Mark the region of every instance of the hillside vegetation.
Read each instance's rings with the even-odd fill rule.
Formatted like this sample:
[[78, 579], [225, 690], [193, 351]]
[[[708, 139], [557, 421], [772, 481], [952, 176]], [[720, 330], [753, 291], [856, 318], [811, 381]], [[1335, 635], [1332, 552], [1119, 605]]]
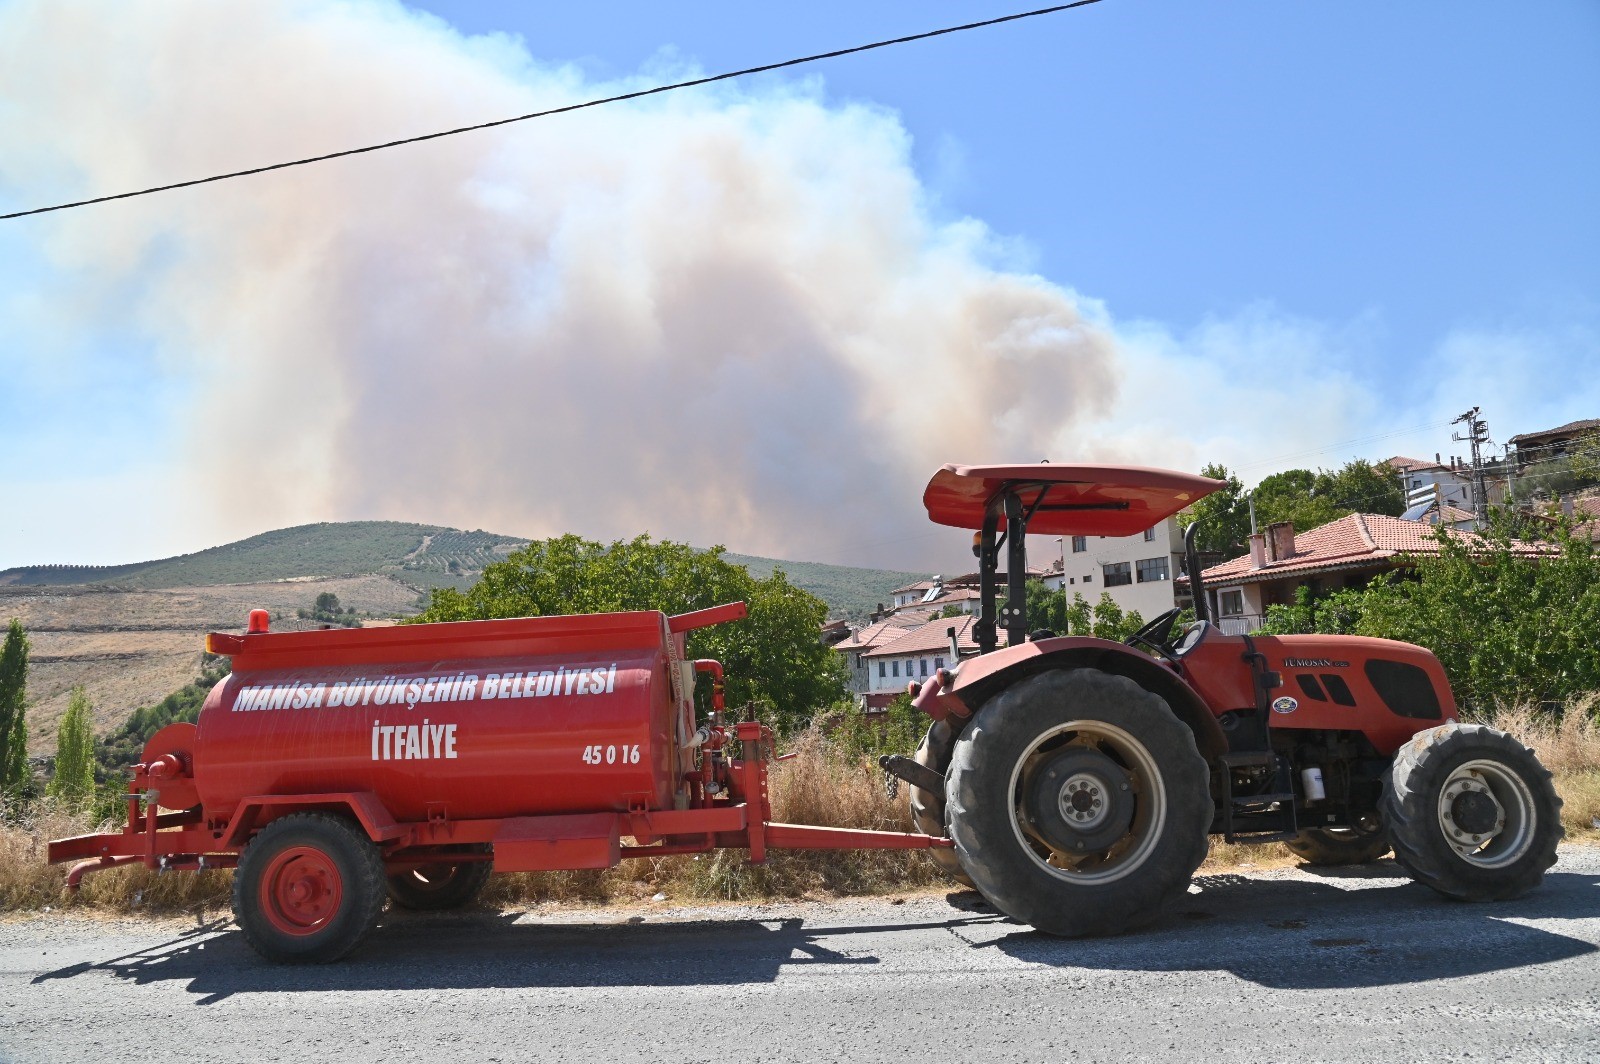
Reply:
[[[501, 560], [529, 540], [477, 530], [465, 531], [430, 525], [388, 521], [326, 522], [278, 530], [188, 555], [115, 566], [43, 565], [0, 570], [0, 588], [94, 585], [150, 590], [366, 575], [389, 576], [424, 592], [443, 587], [466, 591], [486, 566]], [[726, 560], [747, 567], [753, 577], [765, 579], [781, 566], [792, 583], [827, 602], [830, 618], [863, 619], [877, 604], [889, 601], [891, 591], [926, 574], [870, 569], [727, 554]]]
[[247, 583], [308, 577], [328, 577], [372, 574], [393, 575], [424, 588], [452, 584], [506, 554], [525, 541], [482, 531], [465, 532], [436, 526], [390, 521], [361, 521], [304, 525], [265, 533], [241, 541], [182, 556], [116, 566], [49, 565], [20, 567], [0, 572], [0, 585], [69, 585], [95, 583], [145, 589], [153, 589]]

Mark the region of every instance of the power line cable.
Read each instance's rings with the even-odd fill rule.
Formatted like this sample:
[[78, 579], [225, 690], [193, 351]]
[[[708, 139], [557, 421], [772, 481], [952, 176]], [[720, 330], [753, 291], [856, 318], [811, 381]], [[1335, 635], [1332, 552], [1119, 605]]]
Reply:
[[1071, 2], [994, 18], [717, 74], [496, 120], [350, 149], [138, 190], [26, 210], [0, 215], [1, 221], [147, 195], [295, 167], [447, 137], [695, 87], [755, 74], [779, 70], [864, 52], [1056, 13], [1093, 4], [1101, 0], [1077, 0]]

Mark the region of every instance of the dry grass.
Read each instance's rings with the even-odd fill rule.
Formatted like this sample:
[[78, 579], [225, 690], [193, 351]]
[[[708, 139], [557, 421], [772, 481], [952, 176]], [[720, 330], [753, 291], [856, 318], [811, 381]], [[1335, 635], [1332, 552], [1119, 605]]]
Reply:
[[1483, 716], [1483, 723], [1507, 732], [1534, 750], [1540, 760], [1554, 775], [1557, 789], [1564, 802], [1562, 818], [1569, 839], [1600, 840], [1600, 750], [1600, 692], [1570, 702], [1563, 713], [1556, 715], [1525, 705], [1501, 707]]
[[[647, 900], [660, 893], [673, 900], [742, 900], [869, 895], [937, 888], [949, 883], [926, 853], [917, 851], [783, 851], [770, 853], [766, 865], [750, 866], [743, 850], [719, 850], [699, 855], [636, 859], [609, 870], [510, 874], [493, 877], [483, 899], [489, 905], [628, 903]], [[47, 807], [23, 821], [0, 816], [0, 912], [70, 905], [108, 910], [169, 912], [224, 909], [229, 905], [230, 875], [226, 872], [155, 874], [137, 865], [89, 875], [76, 899], [64, 891], [65, 868], [45, 865], [46, 841], [96, 829], [82, 816]], [[891, 801], [884, 792], [882, 774], [869, 759], [847, 759], [819, 732], [811, 731], [784, 745], [800, 756], [773, 766], [770, 785], [774, 817], [779, 822], [896, 831], [911, 831], [904, 793]], [[1600, 817], [1600, 695], [1577, 701], [1559, 718], [1524, 707], [1506, 707], [1485, 721], [1514, 735], [1534, 749], [1555, 775], [1569, 839], [1600, 841], [1594, 822]], [[1202, 872], [1289, 866], [1296, 860], [1282, 845], [1244, 846], [1216, 843]]]

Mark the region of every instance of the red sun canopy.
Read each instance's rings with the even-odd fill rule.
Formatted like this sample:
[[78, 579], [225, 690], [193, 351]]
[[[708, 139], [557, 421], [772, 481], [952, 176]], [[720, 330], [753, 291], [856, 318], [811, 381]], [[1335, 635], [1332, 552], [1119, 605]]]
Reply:
[[[944, 465], [929, 482], [922, 498], [930, 519], [937, 524], [980, 530], [989, 501], [1009, 488], [1018, 492], [1025, 513], [1037, 504], [1027, 525], [1028, 534], [1126, 536], [1145, 530], [1225, 485], [1222, 481], [1176, 471], [1142, 467], [1089, 465], [975, 465]], [[1006, 527], [1002, 512], [999, 527]]]

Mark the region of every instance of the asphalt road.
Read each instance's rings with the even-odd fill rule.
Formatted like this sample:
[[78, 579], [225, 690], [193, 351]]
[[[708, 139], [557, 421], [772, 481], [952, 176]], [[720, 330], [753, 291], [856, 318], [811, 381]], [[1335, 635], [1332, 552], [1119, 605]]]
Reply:
[[225, 920], [100, 920], [56, 913], [0, 922], [0, 1059], [7, 1061], [183, 1061], [657, 1061], [1054, 1061], [1127, 1060], [1276, 1061], [1600, 1060], [1600, 849], [1572, 847], [1536, 893], [1517, 902], [1478, 906], [1450, 903], [1400, 878], [1391, 862], [1324, 876], [1300, 870], [1207, 877], [1155, 929], [1110, 940], [1055, 941], [992, 914], [971, 894], [824, 904], [401, 916], [387, 920], [350, 959], [333, 966], [285, 969], [260, 962]]

